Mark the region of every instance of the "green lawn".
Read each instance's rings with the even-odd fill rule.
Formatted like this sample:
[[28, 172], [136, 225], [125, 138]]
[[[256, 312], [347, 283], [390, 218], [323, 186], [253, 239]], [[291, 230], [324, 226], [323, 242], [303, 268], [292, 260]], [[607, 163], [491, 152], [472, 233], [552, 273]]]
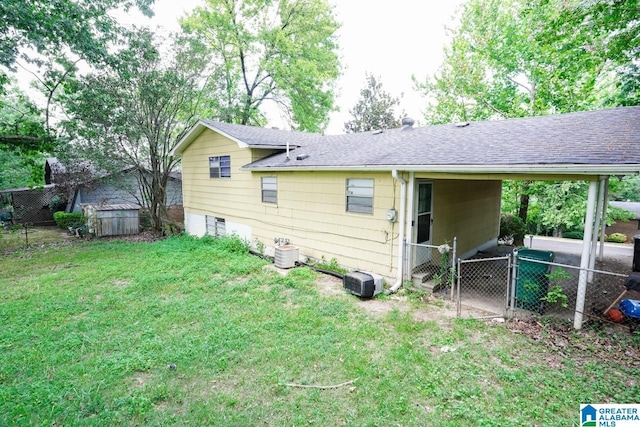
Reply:
[[[286, 277], [264, 269], [265, 261], [247, 254], [237, 240], [178, 237], [152, 243], [103, 242], [95, 241], [15, 252], [0, 259], [0, 356], [0, 425], [196, 425], [253, 426], [316, 425], [321, 426], [458, 425], [578, 425], [580, 403], [635, 403], [640, 393], [637, 369], [579, 355], [563, 357], [524, 336], [510, 332], [504, 325], [475, 321], [415, 321], [412, 311], [391, 310], [382, 316], [364, 311], [354, 296], [318, 293], [315, 273], [307, 269], [292, 269]], [[329, 389], [293, 387], [289, 385], [336, 385], [354, 380], [345, 386]], [[426, 306], [416, 298], [411, 310], [423, 310]], [[441, 352], [445, 345], [454, 351]]]
[[73, 237], [67, 236], [65, 231], [55, 226], [29, 227], [26, 230], [19, 224], [8, 230], [0, 229], [0, 255], [16, 250], [23, 249], [27, 247], [36, 247], [48, 244], [57, 243], [61, 243], [67, 241], [74, 241]]

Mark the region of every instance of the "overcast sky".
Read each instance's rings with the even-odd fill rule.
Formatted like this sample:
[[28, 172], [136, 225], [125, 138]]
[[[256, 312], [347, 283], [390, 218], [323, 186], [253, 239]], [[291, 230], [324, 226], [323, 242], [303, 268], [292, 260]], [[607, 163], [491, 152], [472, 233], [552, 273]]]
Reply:
[[[444, 26], [455, 26], [453, 17], [462, 0], [328, 0], [335, 5], [336, 18], [342, 25], [337, 35], [343, 72], [338, 82], [338, 97], [335, 103], [341, 111], [331, 114], [327, 134], [343, 133], [344, 123], [350, 119], [349, 111], [359, 99], [359, 93], [365, 84], [365, 73], [369, 72], [381, 78], [383, 89], [395, 96], [403, 95], [398, 114], [403, 110], [410, 116], [420, 122], [426, 101], [412, 90], [412, 73], [420, 80], [435, 72], [441, 63], [443, 46], [447, 43]], [[160, 25], [168, 30], [178, 30], [178, 18], [202, 3], [198, 0], [156, 0], [154, 8], [156, 14], [152, 21], [152, 26]], [[283, 127], [276, 114], [269, 114], [272, 126]]]

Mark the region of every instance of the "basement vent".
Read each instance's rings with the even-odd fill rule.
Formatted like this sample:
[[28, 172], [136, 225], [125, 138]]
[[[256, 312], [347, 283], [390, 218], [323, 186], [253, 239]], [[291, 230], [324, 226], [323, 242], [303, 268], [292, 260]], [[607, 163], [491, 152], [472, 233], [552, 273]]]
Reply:
[[284, 245], [275, 247], [275, 267], [286, 269], [294, 267], [296, 262], [299, 260], [299, 250], [296, 246], [290, 245]]

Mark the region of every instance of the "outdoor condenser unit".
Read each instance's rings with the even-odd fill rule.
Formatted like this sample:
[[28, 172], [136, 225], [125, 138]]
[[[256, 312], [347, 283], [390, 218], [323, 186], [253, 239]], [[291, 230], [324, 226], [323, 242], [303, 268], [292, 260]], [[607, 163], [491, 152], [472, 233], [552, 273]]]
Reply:
[[276, 267], [285, 269], [294, 267], [296, 262], [299, 260], [299, 250], [296, 246], [290, 245], [283, 245], [275, 247], [275, 257], [274, 262]]
[[365, 298], [370, 298], [382, 292], [383, 288], [383, 280], [382, 276], [372, 273], [358, 271], [356, 271], [343, 275], [343, 285], [346, 290], [358, 296]]

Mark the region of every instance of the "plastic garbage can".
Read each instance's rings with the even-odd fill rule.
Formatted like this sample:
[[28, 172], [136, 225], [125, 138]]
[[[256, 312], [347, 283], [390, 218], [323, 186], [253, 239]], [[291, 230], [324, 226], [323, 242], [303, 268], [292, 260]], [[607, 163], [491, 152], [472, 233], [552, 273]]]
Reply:
[[523, 249], [518, 252], [518, 272], [516, 284], [516, 306], [531, 311], [535, 311], [541, 314], [544, 312], [545, 304], [541, 299], [547, 295], [549, 287], [549, 279], [547, 276], [550, 272], [552, 266], [541, 262], [553, 262], [555, 256], [554, 252], [528, 249]]

